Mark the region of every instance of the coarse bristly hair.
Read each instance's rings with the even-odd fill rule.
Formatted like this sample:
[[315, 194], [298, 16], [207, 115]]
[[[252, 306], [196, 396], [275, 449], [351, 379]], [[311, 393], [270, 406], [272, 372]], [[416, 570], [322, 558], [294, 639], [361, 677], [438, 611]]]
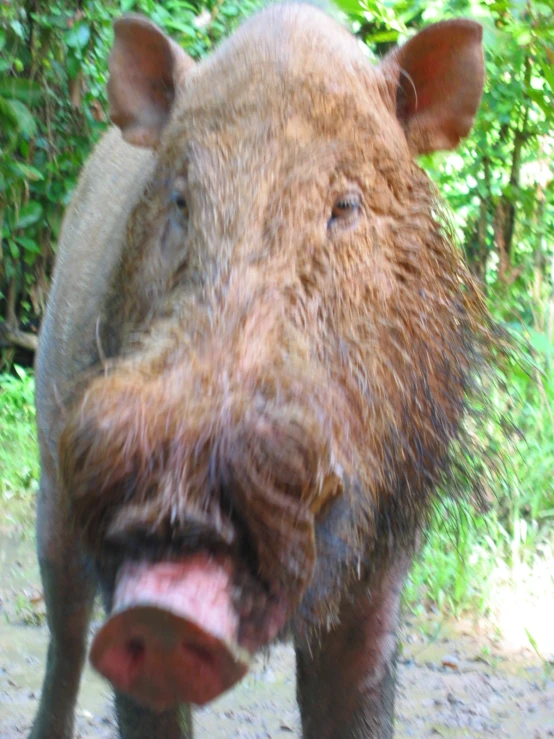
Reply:
[[[100, 337], [110, 356], [102, 374], [77, 383], [60, 442], [61, 479], [74, 520], [89, 550], [102, 557], [112, 544], [148, 538], [174, 551], [203, 546], [223, 549], [244, 560], [271, 593], [286, 592], [291, 611], [302, 601], [302, 617], [313, 627], [333, 621], [348, 582], [366, 577], [401, 550], [411, 554], [441, 490], [454, 497], [479, 488], [482, 431], [478, 430], [498, 361], [510, 348], [487, 311], [483, 297], [445, 223], [434, 188], [409, 153], [389, 110], [383, 76], [368, 66], [351, 38], [328, 19], [315, 22], [304, 8], [292, 6], [289, 14], [267, 31], [267, 20], [253, 20], [213, 56], [185, 89], [158, 151], [155, 171], [128, 223], [126, 247], [106, 301]], [[363, 222], [355, 228], [321, 227], [319, 215], [354, 184], [363, 195]], [[177, 176], [187, 190], [189, 204], [185, 225], [174, 226], [168, 215], [168, 189]]]

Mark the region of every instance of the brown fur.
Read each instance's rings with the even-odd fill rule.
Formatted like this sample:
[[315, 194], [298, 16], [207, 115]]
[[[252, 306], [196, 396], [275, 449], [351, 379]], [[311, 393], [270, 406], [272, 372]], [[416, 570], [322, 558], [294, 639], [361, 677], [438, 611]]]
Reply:
[[[91, 382], [82, 397], [76, 396], [60, 440], [62, 479], [76, 521], [90, 550], [99, 552], [114, 533], [138, 526], [168, 541], [197, 516], [230, 546], [235, 537], [237, 516], [257, 556], [259, 575], [273, 587], [288, 586], [292, 603], [297, 603], [310, 581], [316, 561], [315, 528], [320, 512], [338, 495], [351, 495], [355, 514], [347, 534], [357, 561], [386, 556], [379, 515], [386, 511], [394, 547], [411, 546], [447, 464], [449, 449], [458, 435], [475, 367], [487, 357], [488, 321], [479, 291], [437, 218], [438, 206], [429, 181], [410, 156], [380, 71], [369, 68], [352, 39], [324, 17], [305, 34], [306, 9], [290, 7], [285, 14], [272, 10], [281, 26], [255, 20], [194, 73], [180, 93], [176, 111], [160, 146], [155, 170], [131, 216], [119, 267], [115, 270], [100, 326], [101, 344], [111, 357], [105, 373]], [[189, 210], [185, 249], [167, 233], [168, 194], [176, 177], [186, 191]], [[362, 217], [356, 228], [326, 225], [334, 200], [353, 187], [362, 193]]]
[[[295, 637], [299, 701], [305, 739], [392, 739], [396, 635], [402, 583], [432, 507], [446, 488], [452, 496], [479, 471], [476, 427], [496, 350], [496, 334], [481, 295], [451, 237], [433, 187], [413, 158], [419, 153], [454, 147], [469, 131], [480, 99], [484, 72], [480, 26], [457, 19], [426, 28], [373, 68], [355, 40], [331, 19], [310, 7], [287, 3], [272, 7], [249, 21], [209, 59], [197, 65], [148, 20], [134, 15], [116, 21], [108, 93], [114, 123], [88, 162], [62, 228], [54, 280], [37, 353], [37, 410], [42, 466], [37, 522], [37, 542], [51, 634], [45, 683], [31, 739], [69, 739], [95, 588], [99, 584], [109, 611], [122, 563], [212, 554], [233, 573], [229, 596], [238, 619], [237, 644], [253, 653], [287, 630]], [[115, 700], [123, 739], [190, 738], [177, 709], [157, 715], [120, 693]]]

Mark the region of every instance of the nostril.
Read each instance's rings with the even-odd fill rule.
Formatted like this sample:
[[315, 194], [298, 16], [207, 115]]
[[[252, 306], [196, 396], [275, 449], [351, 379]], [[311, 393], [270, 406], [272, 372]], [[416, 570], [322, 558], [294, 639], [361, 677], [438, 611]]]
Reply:
[[132, 666], [137, 666], [139, 663], [143, 662], [145, 658], [146, 646], [143, 638], [139, 637], [133, 637], [126, 641], [126, 652], [130, 659]]

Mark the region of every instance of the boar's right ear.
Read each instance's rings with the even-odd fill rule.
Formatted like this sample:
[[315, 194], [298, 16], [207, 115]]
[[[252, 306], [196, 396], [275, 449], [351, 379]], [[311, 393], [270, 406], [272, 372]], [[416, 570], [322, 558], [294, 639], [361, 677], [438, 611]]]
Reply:
[[415, 155], [456, 147], [461, 139], [469, 133], [481, 98], [485, 75], [482, 45], [482, 26], [470, 20], [456, 19], [433, 24], [417, 34], [405, 44], [392, 52], [385, 58], [381, 66], [389, 87], [397, 117], [404, 129], [411, 152]]
[[129, 14], [117, 20], [114, 25], [115, 38], [109, 61], [108, 95], [111, 119], [120, 129], [125, 140], [137, 146], [154, 147], [159, 143], [161, 133], [169, 119], [176, 92], [176, 86], [182, 77], [194, 64], [192, 59], [151, 21], [139, 15]]

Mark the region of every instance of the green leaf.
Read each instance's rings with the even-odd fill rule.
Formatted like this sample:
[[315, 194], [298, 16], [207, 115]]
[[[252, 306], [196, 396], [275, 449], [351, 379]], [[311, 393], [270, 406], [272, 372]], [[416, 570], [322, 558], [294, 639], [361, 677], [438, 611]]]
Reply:
[[27, 374], [24, 368], [18, 365], [14, 365], [13, 368], [15, 372], [22, 381], [26, 378]]
[[554, 352], [554, 345], [545, 334], [530, 328], [529, 333], [529, 342], [533, 349], [541, 354], [550, 355]]
[[25, 251], [30, 252], [36, 254], [40, 254], [41, 252], [40, 246], [37, 244], [35, 240], [30, 238], [21, 236], [16, 238], [17, 243], [25, 249]]
[[10, 133], [7, 129], [7, 127], [10, 123], [13, 128], [17, 129], [17, 117], [15, 112], [9, 103], [10, 101], [3, 99], [5, 98], [0, 97], [0, 122], [2, 125], [2, 129], [4, 134]]
[[7, 108], [11, 110], [12, 115], [10, 117], [17, 127], [24, 135], [31, 136], [36, 132], [36, 122], [31, 112], [23, 103], [18, 100], [11, 100], [3, 99], [3, 103]]
[[376, 43], [381, 43], [395, 41], [398, 39], [399, 33], [397, 30], [391, 30], [389, 31], [383, 31], [372, 34], [366, 37], [369, 42]]
[[535, 639], [527, 628], [524, 627], [525, 632], [527, 636], [528, 640], [532, 647], [535, 652], [536, 652], [537, 656], [541, 657], [538, 647], [538, 645]]
[[43, 179], [42, 173], [37, 169], [29, 165], [17, 161], [12, 163], [11, 168], [21, 175], [25, 178], [32, 181], [39, 181]]
[[66, 67], [68, 75], [72, 79], [76, 79], [77, 76], [81, 68], [81, 60], [74, 55], [70, 55], [66, 60]]
[[523, 46], [528, 45], [531, 41], [532, 36], [530, 30], [525, 28], [521, 28], [514, 34], [516, 41], [519, 46]]
[[22, 40], [26, 39], [25, 38], [25, 33], [24, 28], [21, 22], [17, 20], [13, 21], [11, 21], [10, 26], [14, 33]]
[[14, 261], [18, 260], [20, 256], [18, 247], [14, 240], [10, 239], [7, 240], [7, 241], [11, 256]]
[[530, 98], [539, 106], [547, 118], [548, 119], [554, 119], [554, 112], [551, 104], [548, 99], [544, 96], [542, 92], [538, 90], [528, 90], [527, 93]]
[[90, 38], [90, 30], [88, 24], [84, 21], [79, 21], [72, 26], [64, 35], [65, 42], [70, 48], [82, 49], [86, 46]]
[[541, 70], [552, 91], [554, 92], [554, 71], [546, 61], [541, 60], [539, 61], [541, 68]]
[[20, 209], [18, 219], [15, 227], [19, 229], [24, 229], [36, 223], [41, 218], [43, 211], [42, 205], [38, 202], [34, 201], [30, 201]]
[[196, 28], [191, 25], [184, 22], [175, 21], [171, 21], [167, 24], [167, 28], [180, 33], [188, 38], [196, 39], [198, 32]]
[[6, 42], [6, 35], [5, 30], [0, 28], [0, 49], [1, 51], [4, 47]]
[[349, 14], [360, 15], [366, 8], [362, 6], [362, 2], [359, 0], [336, 0], [336, 5], [342, 10]]
[[534, 10], [538, 13], [540, 13], [546, 16], [548, 16], [552, 11], [552, 7], [550, 6], [545, 3], [538, 2], [534, 2], [533, 5]]
[[54, 28], [67, 29], [67, 17], [63, 14], [53, 14], [49, 15], [42, 16], [42, 22], [45, 27], [50, 28]]
[[7, 98], [14, 98], [23, 102], [31, 104], [35, 103], [40, 99], [42, 94], [39, 85], [33, 80], [24, 79], [12, 77], [0, 77], [0, 97]]

